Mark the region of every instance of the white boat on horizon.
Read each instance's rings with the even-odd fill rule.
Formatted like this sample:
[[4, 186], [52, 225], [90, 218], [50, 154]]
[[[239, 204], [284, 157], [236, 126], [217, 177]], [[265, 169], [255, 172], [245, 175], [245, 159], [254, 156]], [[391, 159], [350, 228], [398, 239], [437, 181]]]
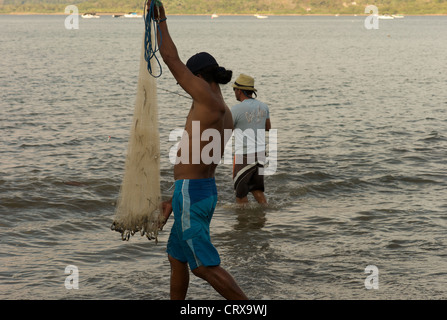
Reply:
[[403, 19], [404, 17], [404, 16], [400, 14], [399, 14], [392, 15], [393, 18], [398, 19]]
[[212, 14], [211, 17], [213, 19], [220, 17], [216, 14]]
[[124, 17], [127, 18], [141, 18], [144, 16], [140, 15], [139, 15], [135, 12], [131, 12], [127, 14], [124, 14]]
[[94, 18], [100, 18], [100, 16], [98, 15], [95, 14], [97, 13], [85, 13], [80, 16], [83, 18], [89, 19]]
[[394, 19], [394, 17], [390, 15], [386, 14], [384, 15], [380, 15], [379, 14], [378, 19], [385, 20], [389, 20]]
[[269, 17], [264, 15], [255, 14], [254, 16], [259, 19], [266, 19]]

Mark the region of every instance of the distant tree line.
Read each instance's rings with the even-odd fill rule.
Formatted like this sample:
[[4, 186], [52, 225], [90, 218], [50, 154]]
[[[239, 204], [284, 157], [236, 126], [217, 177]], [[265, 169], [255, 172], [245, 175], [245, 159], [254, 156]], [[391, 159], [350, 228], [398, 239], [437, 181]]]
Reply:
[[[329, 1], [309, 0], [164, 0], [168, 14], [253, 14], [257, 13], [268, 14], [364, 14], [365, 7], [369, 4], [376, 5], [380, 13], [423, 14], [447, 14], [447, 0], [380, 0], [376, 1], [370, 0], [333, 0]], [[116, 13], [137, 12], [142, 13], [145, 0], [89, 0], [85, 1], [73, 0], [0, 0], [0, 13], [63, 13], [67, 5], [76, 5], [81, 12]]]

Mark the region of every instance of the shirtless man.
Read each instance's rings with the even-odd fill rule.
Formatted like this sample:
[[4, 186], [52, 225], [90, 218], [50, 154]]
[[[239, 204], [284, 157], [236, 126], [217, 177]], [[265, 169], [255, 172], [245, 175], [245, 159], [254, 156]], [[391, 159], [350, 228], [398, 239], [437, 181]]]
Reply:
[[[190, 58], [186, 65], [180, 60], [176, 47], [168, 31], [164, 7], [160, 6], [156, 9], [155, 18], [159, 23], [162, 40], [160, 51], [161, 56], [180, 86], [194, 99], [185, 126], [185, 131], [179, 146], [177, 162], [174, 168], [175, 189], [172, 199], [163, 203], [163, 213], [166, 221], [174, 211], [174, 222], [168, 242], [167, 251], [171, 267], [170, 297], [174, 300], [185, 299], [189, 283], [188, 264], [193, 274], [205, 280], [212, 285], [214, 289], [226, 299], [234, 300], [248, 299], [230, 274], [221, 267], [219, 254], [211, 243], [209, 229], [210, 223], [217, 201], [217, 191], [214, 176], [218, 160], [206, 165], [201, 158], [201, 151], [209, 142], [200, 140], [202, 132], [207, 129], [213, 129], [220, 133], [220, 149], [222, 153], [226, 144], [224, 130], [233, 128], [233, 124], [231, 112], [224, 101], [219, 84], [226, 84], [231, 80], [232, 72], [218, 66], [217, 62], [210, 54], [202, 52]], [[193, 125], [200, 124], [200, 136], [194, 133]], [[188, 157], [180, 157], [181, 152], [187, 152]], [[200, 150], [193, 146], [200, 146]]]

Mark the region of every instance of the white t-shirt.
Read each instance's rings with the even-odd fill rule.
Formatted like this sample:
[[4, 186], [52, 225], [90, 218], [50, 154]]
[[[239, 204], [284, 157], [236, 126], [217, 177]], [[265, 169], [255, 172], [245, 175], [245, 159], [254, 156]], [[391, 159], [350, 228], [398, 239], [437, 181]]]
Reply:
[[265, 139], [266, 135], [265, 128], [266, 120], [270, 118], [268, 105], [256, 99], [247, 99], [242, 102], [232, 107], [231, 109], [234, 127], [235, 145], [235, 154], [250, 154], [265, 151]]

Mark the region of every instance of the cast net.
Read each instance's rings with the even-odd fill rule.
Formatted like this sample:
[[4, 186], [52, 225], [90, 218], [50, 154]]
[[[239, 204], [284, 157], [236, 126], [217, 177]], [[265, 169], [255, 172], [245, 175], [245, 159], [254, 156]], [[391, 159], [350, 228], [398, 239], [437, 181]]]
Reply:
[[161, 214], [160, 173], [160, 149], [158, 125], [158, 113], [156, 80], [148, 71], [148, 63], [145, 59], [145, 42], [143, 44], [140, 60], [139, 74], [135, 107], [128, 146], [123, 179], [116, 206], [114, 221], [111, 228], [121, 233], [122, 240], [127, 240], [136, 233], [147, 236], [148, 240], [157, 239], [160, 224], [163, 219]]

